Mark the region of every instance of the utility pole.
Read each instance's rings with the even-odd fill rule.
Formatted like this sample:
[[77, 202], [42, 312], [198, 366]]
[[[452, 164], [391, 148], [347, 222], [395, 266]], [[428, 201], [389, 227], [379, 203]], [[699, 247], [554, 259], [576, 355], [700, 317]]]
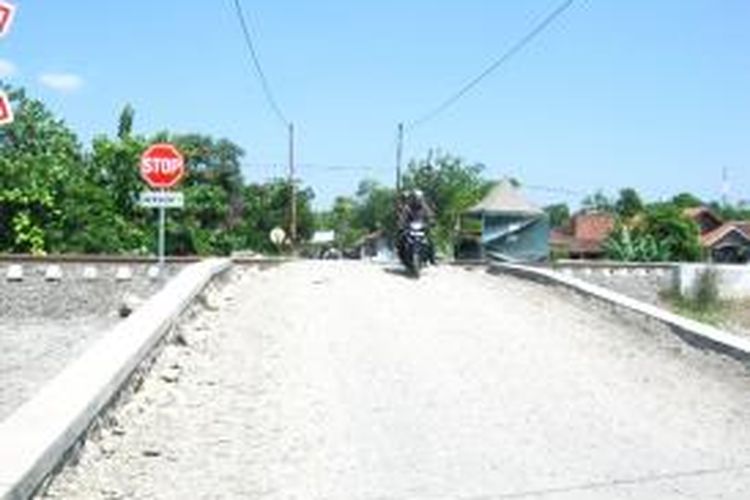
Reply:
[[401, 189], [401, 177], [402, 159], [403, 149], [404, 131], [404, 127], [403, 123], [399, 123], [398, 126], [397, 151], [396, 152], [396, 189], [399, 193]]
[[289, 135], [289, 179], [291, 190], [291, 204], [290, 211], [291, 215], [290, 230], [290, 238], [293, 246], [297, 240], [297, 192], [295, 180], [294, 143], [294, 124], [290, 123], [288, 127]]

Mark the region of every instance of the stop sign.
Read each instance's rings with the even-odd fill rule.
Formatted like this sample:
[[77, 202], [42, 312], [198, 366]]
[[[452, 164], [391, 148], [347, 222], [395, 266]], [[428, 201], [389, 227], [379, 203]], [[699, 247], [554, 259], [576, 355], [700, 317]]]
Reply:
[[13, 122], [13, 113], [9, 99], [7, 95], [2, 91], [0, 91], [0, 125], [5, 125]]
[[15, 6], [2, 0], [0, 0], [0, 38], [4, 36], [9, 31], [15, 12]]
[[140, 173], [142, 178], [154, 189], [167, 189], [172, 187], [180, 181], [184, 174], [184, 159], [182, 155], [173, 145], [165, 143], [151, 145], [142, 156], [140, 164]]

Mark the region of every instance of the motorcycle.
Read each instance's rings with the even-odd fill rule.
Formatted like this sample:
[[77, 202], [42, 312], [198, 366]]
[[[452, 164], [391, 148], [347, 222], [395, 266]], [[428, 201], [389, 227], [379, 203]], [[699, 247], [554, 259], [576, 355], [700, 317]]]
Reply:
[[403, 264], [412, 275], [418, 278], [425, 263], [430, 261], [430, 243], [428, 238], [426, 224], [422, 221], [412, 221], [409, 225], [401, 234], [398, 254], [400, 259]]

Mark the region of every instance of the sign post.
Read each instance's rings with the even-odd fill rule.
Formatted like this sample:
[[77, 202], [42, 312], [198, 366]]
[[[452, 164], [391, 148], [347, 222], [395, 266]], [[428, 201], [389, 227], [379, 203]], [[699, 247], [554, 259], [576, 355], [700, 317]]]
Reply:
[[159, 233], [158, 242], [159, 264], [160, 267], [163, 268], [165, 263], [166, 243], [166, 236], [165, 232], [166, 220], [166, 209], [164, 206], [160, 206], [158, 210], [159, 210]]
[[140, 165], [140, 175], [150, 187], [159, 191], [154, 191], [142, 193], [139, 201], [140, 205], [149, 208], [157, 208], [159, 212], [159, 225], [158, 242], [159, 264], [163, 268], [165, 261], [166, 237], [165, 233], [166, 213], [166, 208], [182, 208], [184, 204], [183, 193], [167, 191], [176, 185], [182, 178], [185, 172], [183, 156], [174, 145], [163, 143], [151, 145], [142, 155]]
[[9, 31], [12, 24], [15, 13], [16, 8], [14, 5], [7, 2], [3, 0], [0, 0], [0, 38], [6, 35]]

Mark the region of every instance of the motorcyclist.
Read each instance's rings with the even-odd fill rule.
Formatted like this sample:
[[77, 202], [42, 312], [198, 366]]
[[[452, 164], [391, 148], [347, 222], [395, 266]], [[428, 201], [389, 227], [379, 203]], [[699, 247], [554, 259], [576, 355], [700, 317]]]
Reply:
[[434, 246], [429, 236], [429, 229], [434, 219], [434, 212], [426, 200], [423, 192], [418, 189], [413, 189], [405, 193], [399, 204], [398, 211], [399, 232], [400, 238], [409, 228], [411, 223], [416, 222], [423, 222], [427, 230], [428, 238], [428, 259], [430, 263], [436, 264]]

